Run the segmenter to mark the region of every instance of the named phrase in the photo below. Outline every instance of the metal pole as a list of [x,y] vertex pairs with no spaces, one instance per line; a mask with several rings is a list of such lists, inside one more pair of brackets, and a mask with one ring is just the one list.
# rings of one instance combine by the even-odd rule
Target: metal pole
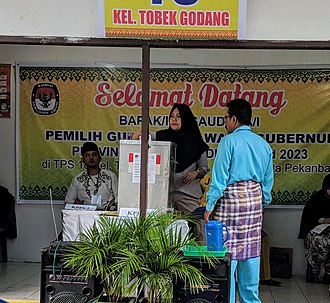
[[148,186],[147,181],[148,171],[147,173],[148,165],[148,150],[149,128],[149,95],[150,87],[149,82],[150,76],[150,49],[149,44],[145,43],[142,47],[142,119],[141,142],[141,160],[140,183],[140,215],[145,218],[146,214],[147,204],[148,198],[147,194]]

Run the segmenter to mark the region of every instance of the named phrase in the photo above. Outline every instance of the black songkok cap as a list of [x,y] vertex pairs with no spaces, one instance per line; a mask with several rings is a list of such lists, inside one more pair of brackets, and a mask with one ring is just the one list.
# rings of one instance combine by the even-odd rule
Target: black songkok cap
[[81,150],[81,156],[85,155],[83,154],[89,151],[97,151],[99,154],[99,151],[98,147],[95,143],[91,142],[85,142],[82,147]]

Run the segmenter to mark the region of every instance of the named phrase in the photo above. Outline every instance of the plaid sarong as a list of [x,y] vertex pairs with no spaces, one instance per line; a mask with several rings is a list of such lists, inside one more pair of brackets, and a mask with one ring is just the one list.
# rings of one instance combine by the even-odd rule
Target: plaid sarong
[[224,223],[228,229],[230,238],[225,244],[232,255],[232,260],[243,260],[260,256],[261,242],[262,208],[262,191],[261,186],[259,183],[252,181],[241,181],[227,186],[222,198],[218,200],[215,209],[214,219]]

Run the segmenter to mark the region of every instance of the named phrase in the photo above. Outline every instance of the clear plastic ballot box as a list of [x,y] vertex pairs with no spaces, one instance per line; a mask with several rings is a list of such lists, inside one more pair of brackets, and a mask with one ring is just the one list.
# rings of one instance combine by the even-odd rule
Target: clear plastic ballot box
[[[176,144],[170,142],[156,141],[149,141],[148,160],[148,178],[147,209],[152,209],[161,208],[165,210],[172,207],[174,186],[174,174],[175,164]],[[119,170],[118,206],[119,210],[123,208],[130,208],[139,209],[140,203],[140,185],[141,151],[141,142],[138,140],[120,140]]]

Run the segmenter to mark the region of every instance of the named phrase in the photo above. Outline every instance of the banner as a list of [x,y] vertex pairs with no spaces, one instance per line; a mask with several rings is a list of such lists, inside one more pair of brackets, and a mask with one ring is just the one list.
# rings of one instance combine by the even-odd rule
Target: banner
[[0,64],[0,118],[10,118],[10,102],[11,98],[10,94],[11,80],[10,75],[11,77],[11,65],[9,64]]
[[[226,135],[225,122],[226,103],[234,98],[245,98],[251,103],[253,110],[252,126],[253,130],[267,140],[273,148],[275,183],[273,189],[273,205],[303,205],[314,191],[320,188],[324,176],[329,173],[329,146],[330,70],[297,69],[293,70],[235,70],[180,68],[160,68],[151,70],[150,79],[150,133],[168,127],[168,114],[173,104],[177,102],[189,105],[195,115],[205,140],[209,144],[208,159],[211,169],[220,139]],[[49,200],[49,190],[52,189],[53,199],[63,200],[72,178],[83,169],[80,154],[80,148],[85,141],[95,141],[100,147],[102,158],[102,167],[118,173],[119,139],[129,139],[133,132],[140,129],[142,120],[141,111],[142,98],[141,69],[98,66],[30,66],[22,64],[18,65],[19,108],[19,173],[19,199],[24,202]]]
[[245,38],[238,36],[239,26],[244,33],[245,31],[246,0],[224,0],[220,1],[198,0],[174,0],[170,1],[160,0],[129,0],[119,2],[115,0],[104,0],[105,28],[105,33],[106,37],[136,38],[146,38],[157,39],[161,38],[172,39],[230,39]]

